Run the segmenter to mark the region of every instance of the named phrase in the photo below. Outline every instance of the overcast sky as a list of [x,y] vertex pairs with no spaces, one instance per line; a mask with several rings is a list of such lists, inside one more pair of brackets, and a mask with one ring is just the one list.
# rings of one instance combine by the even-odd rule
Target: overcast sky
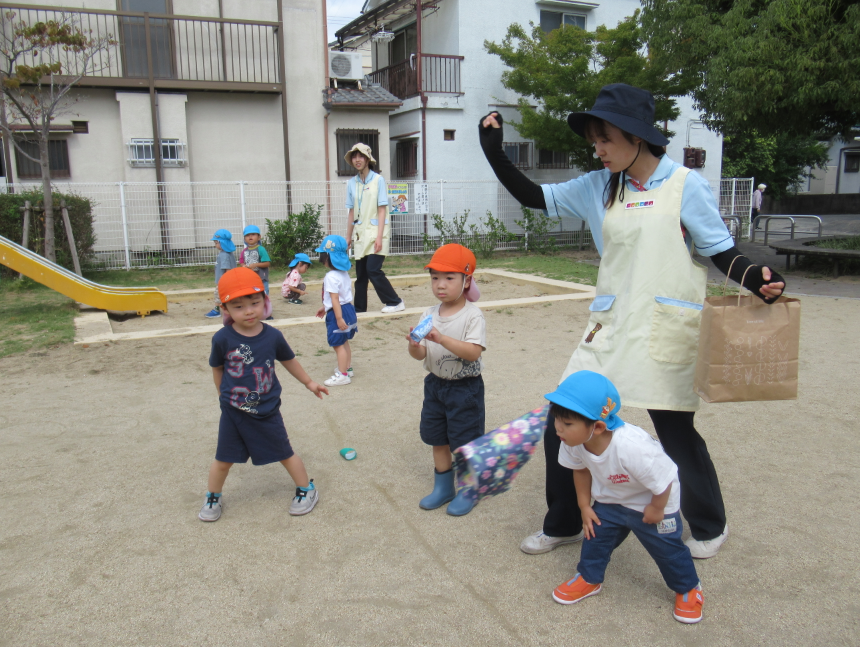
[[334,34],[339,29],[359,16],[361,8],[364,4],[365,0],[327,0],[328,40],[330,43],[335,38]]

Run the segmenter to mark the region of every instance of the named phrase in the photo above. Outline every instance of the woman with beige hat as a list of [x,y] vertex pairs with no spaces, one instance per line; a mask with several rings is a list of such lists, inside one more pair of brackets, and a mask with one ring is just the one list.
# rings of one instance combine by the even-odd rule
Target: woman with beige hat
[[348,211],[347,240],[353,248],[356,265],[356,277],[353,302],[356,312],[367,312],[367,291],[368,281],[372,284],[383,306],[382,313],[398,312],[405,309],[405,305],[393,288],[382,270],[384,260],[389,251],[390,237],[389,207],[387,185],[383,177],[372,169],[376,162],[369,146],[363,143],[356,143],[343,158],[359,172],[350,179],[347,185],[346,207]]

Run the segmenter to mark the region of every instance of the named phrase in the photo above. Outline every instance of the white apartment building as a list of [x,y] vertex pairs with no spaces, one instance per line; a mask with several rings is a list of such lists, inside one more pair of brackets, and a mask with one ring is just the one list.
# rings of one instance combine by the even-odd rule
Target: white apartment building
[[[509,121],[517,119],[517,95],[502,86],[500,79],[505,67],[499,58],[485,52],[484,40],[501,41],[511,23],[542,25],[547,30],[572,23],[591,31],[601,24],[613,26],[640,7],[638,0],[423,0],[419,12],[415,0],[367,0],[363,14],[336,32],[345,49],[356,48],[370,40],[374,72],[367,77],[402,100],[402,105],[391,112],[388,127],[390,142],[391,180],[490,180],[494,178],[479,146],[477,129],[480,117],[496,109]],[[683,161],[685,147],[705,149],[705,167],[694,169],[706,178],[717,195],[721,174],[722,136],[704,129],[690,99],[679,100],[680,117],[668,126],[676,133],[667,150],[672,159]],[[581,173],[569,167],[563,155],[535,149],[534,143],[522,139],[511,126],[505,129],[507,154],[526,174],[539,183],[562,182]],[[373,37],[382,30],[394,35],[390,41]],[[367,130],[371,135],[378,129],[368,125]]]

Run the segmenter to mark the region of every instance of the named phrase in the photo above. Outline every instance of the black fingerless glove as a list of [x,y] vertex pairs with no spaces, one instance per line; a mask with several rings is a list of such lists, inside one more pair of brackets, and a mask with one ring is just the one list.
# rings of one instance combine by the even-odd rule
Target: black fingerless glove
[[[763,278],[761,269],[755,269],[745,272],[753,263],[739,251],[737,247],[733,247],[710,257],[714,264],[722,273],[735,282],[740,283],[745,273],[746,275],[743,286],[768,304],[774,303],[779,297],[765,297],[761,292],[761,288],[768,283],[781,282],[785,283],[785,279],[777,272],[770,268],[772,278],[766,282]],[[731,267],[731,275],[728,274]]]
[[[502,184],[516,200],[526,207],[536,209],[546,209],[546,204],[542,188],[527,177],[508,159],[502,147],[504,139],[503,128],[503,118],[499,113],[493,112],[483,116],[479,122],[479,140],[483,151],[494,173]],[[489,115],[493,115],[502,127],[496,128],[483,126],[484,119]]]

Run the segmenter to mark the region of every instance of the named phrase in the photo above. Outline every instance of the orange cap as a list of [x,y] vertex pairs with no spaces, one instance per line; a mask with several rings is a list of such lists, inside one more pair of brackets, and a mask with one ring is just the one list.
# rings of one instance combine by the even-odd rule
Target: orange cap
[[223,304],[242,296],[259,293],[265,294],[264,284],[256,272],[246,267],[240,267],[228,271],[222,276],[218,283],[219,298]]
[[432,257],[430,262],[424,268],[445,272],[451,272],[462,273],[469,276],[473,274],[476,268],[476,258],[473,252],[464,246],[455,243],[451,243],[442,246],[436,250]]

